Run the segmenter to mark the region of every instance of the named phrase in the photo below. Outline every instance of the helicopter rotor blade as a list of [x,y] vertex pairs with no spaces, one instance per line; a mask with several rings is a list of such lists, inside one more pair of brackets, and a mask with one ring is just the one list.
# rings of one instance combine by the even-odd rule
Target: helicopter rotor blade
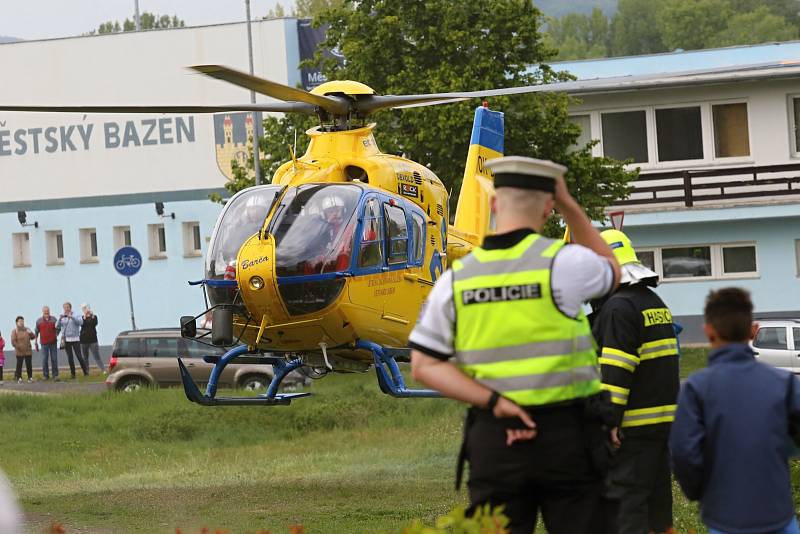
[[364,115],[388,108],[398,109],[414,107],[419,107],[452,103],[470,99],[540,92],[551,90],[542,85],[528,86],[465,92],[436,93],[428,94],[388,96],[369,96],[360,98],[354,107],[357,111]]
[[189,113],[193,114],[231,112],[296,112],[315,115],[315,106],[302,102],[274,102],[276,103],[252,104],[212,105],[148,105],[120,106],[116,105],[100,106],[51,106],[47,105],[33,106],[7,106],[0,103],[0,112],[49,112],[53,113],[66,112],[82,113],[161,114],[178,114]]
[[301,102],[321,108],[335,115],[346,115],[350,110],[350,102],[345,99],[327,96],[316,95],[301,89],[293,88],[289,86],[258,77],[220,65],[198,65],[191,68],[208,76],[240,86],[267,96],[288,102]]

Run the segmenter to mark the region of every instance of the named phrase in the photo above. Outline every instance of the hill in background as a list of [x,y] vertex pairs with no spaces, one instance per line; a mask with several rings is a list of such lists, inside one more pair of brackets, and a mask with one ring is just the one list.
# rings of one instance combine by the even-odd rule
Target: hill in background
[[550,17],[559,18],[567,14],[571,13],[590,14],[595,7],[600,8],[606,16],[611,17],[616,12],[618,0],[533,0],[533,3],[546,15]]
[[0,44],[20,41],[22,40],[14,37],[4,36],[0,36]]

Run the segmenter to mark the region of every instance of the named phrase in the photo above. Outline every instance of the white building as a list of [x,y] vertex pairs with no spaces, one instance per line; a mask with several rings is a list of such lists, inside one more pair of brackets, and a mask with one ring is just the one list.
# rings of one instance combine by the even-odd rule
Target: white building
[[[222,192],[231,159],[246,157],[249,125],[244,114],[147,116],[11,113],[0,111],[0,277],[4,294],[0,306],[0,331],[7,337],[17,315],[23,315],[31,326],[45,304],[58,316],[63,302],[90,303],[99,317],[100,344],[110,344],[118,332],[131,327],[126,282],[112,267],[113,254],[122,245],[134,245],[144,256],[143,268],[132,280],[137,327],[177,326],[179,315],[203,310],[202,293],[185,282],[203,278],[203,255],[220,206],[207,200],[211,192]],[[246,24],[236,24],[1,44],[0,61],[4,83],[0,84],[0,102],[10,105],[219,104],[250,103],[249,91],[187,71],[189,65],[220,64],[248,71]],[[300,80],[297,18],[258,21],[253,24],[255,75],[293,86]],[[37,226],[22,226],[18,220],[20,210]],[[165,218],[156,213],[155,202],[164,203]]]
[[704,340],[700,329],[704,299],[710,289],[735,285],[751,291],[759,317],[800,316],[800,93],[800,41],[741,47],[560,63],[553,67],[576,74],[578,81],[556,85],[581,99],[572,109],[573,120],[583,128],[582,143],[596,138],[593,154],[633,160],[632,166],[642,170],[632,196],[609,211],[624,210],[624,230],[632,239],[641,259],[663,276],[659,292],[687,329],[684,338],[691,341]]

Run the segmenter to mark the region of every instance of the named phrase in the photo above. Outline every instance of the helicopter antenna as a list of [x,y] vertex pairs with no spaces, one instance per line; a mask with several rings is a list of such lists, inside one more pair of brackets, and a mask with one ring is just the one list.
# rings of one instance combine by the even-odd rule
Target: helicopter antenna
[[292,145],[290,144],[286,146],[288,146],[290,154],[293,164],[293,168],[296,172],[297,168],[297,161],[295,151]]

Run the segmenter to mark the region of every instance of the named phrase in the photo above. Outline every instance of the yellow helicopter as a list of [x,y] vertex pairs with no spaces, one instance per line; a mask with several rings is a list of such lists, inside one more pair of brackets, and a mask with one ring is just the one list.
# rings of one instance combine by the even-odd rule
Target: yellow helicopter
[[[408,159],[381,153],[372,134],[376,124],[365,122],[370,114],[383,109],[436,105],[478,98],[540,91],[536,86],[457,93],[381,96],[366,85],[352,81],[330,81],[308,92],[217,65],[191,67],[201,73],[275,98],[283,102],[220,106],[0,106],[0,110],[142,113],[193,113],[239,111],[299,112],[319,117],[320,125],[306,132],[311,141],[303,157],[294,156],[277,170],[270,184],[247,188],[229,199],[218,218],[205,260],[205,278],[192,284],[203,285],[208,309],[197,315],[180,317],[183,337],[197,337],[196,319],[211,311],[213,315],[210,343],[231,348],[223,357],[208,358],[215,366],[203,395],[179,359],[186,397],[203,405],[284,405],[307,393],[278,393],[279,384],[288,373],[301,367],[315,377],[334,372],[363,372],[375,366],[381,391],[397,397],[438,397],[437,392],[407,388],[397,363],[409,357],[405,345],[426,296],[447,265],[479,244],[491,227],[489,204],[493,191],[492,175],[483,162],[503,155],[503,113],[489,110],[486,103],[476,109],[469,151],[453,225],[449,225],[448,192],[432,170]],[[225,366],[234,360],[273,365],[274,377],[265,393],[256,397],[216,397],[218,379]]]

